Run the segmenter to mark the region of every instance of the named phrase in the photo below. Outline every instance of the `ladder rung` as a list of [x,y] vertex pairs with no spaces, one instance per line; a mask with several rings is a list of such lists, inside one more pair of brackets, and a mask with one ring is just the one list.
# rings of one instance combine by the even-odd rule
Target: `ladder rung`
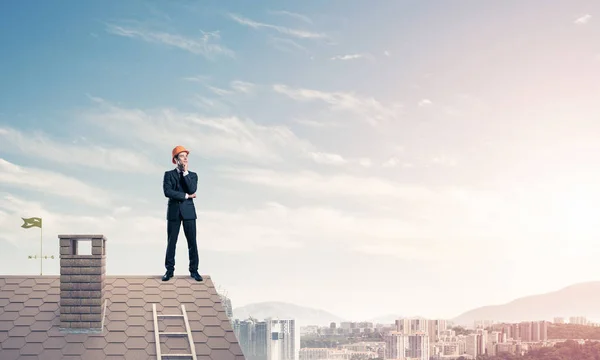
[[179,314],[168,314],[160,315],[160,314],[156,316],[161,317],[183,317],[183,315]]
[[167,357],[190,357],[194,355],[190,354],[162,354],[162,356]]
[[157,334],[162,335],[186,335],[187,337],[188,333],[186,332],[160,332]]

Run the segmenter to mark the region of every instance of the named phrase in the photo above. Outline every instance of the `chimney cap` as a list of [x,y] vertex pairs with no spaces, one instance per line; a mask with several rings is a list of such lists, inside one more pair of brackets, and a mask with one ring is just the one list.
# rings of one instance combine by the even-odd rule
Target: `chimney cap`
[[71,234],[73,235],[66,234],[60,235],[59,233],[58,238],[61,239],[100,239],[107,240],[105,236],[101,234]]

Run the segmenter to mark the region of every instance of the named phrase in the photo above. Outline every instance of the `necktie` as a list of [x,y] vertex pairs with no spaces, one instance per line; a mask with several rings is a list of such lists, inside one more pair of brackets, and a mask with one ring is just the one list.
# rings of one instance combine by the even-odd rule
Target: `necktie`
[[180,176],[179,175],[180,180],[180,184],[183,190],[187,193],[187,186],[186,188],[183,172],[179,172]]

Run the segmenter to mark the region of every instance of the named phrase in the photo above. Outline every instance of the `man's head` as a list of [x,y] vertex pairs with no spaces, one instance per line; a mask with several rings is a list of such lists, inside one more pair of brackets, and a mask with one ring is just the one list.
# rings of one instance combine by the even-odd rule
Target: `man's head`
[[186,165],[187,165],[189,151],[182,146],[176,146],[172,151],[172,162],[177,165],[177,160]]

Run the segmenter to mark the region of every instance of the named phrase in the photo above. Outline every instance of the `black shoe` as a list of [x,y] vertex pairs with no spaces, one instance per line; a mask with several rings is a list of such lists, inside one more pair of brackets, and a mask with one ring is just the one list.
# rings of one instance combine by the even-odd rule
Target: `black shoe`
[[167,281],[174,276],[173,272],[167,271],[163,277],[162,276],[162,281]]
[[197,272],[192,272],[190,273],[191,277],[195,279],[197,281],[202,281],[203,279],[201,275],[196,271]]

